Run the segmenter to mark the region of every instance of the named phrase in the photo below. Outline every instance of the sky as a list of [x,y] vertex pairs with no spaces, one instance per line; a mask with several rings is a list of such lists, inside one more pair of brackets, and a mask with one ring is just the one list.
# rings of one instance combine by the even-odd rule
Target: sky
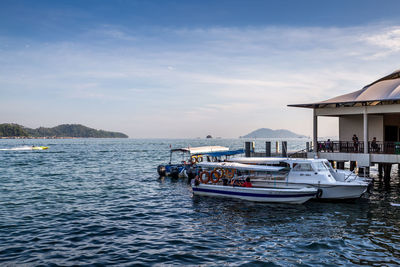
[[[66,123],[76,123],[99,129],[124,132],[132,138],[203,138],[209,134],[215,137],[232,138],[239,137],[259,128],[286,129],[308,136],[312,136],[312,109],[287,107],[288,104],[311,103],[354,91],[400,68],[400,17],[398,13],[400,1],[291,1],[285,0],[267,1],[205,0],[199,1],[181,0],[103,1],[99,0],[35,1],[1,0],[0,8],[0,123],[11,122],[34,128],[42,126],[51,127]],[[319,136],[336,136],[337,131],[337,118],[319,118]]]

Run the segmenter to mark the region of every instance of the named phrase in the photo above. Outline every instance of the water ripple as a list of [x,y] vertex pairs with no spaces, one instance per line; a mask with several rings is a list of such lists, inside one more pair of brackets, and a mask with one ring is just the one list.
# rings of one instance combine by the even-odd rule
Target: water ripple
[[[76,139],[72,140],[32,140],[33,144],[50,146],[50,150],[41,152],[13,151],[0,151],[0,245],[0,263],[7,265],[119,265],[158,266],[171,265],[250,266],[379,265],[394,266],[400,264],[400,207],[390,206],[391,202],[400,203],[400,190],[397,177],[390,190],[377,184],[369,198],[360,199],[355,203],[324,203],[310,202],[303,205],[273,205],[193,196],[188,184],[182,180],[158,179],[155,168],[169,159],[169,146],[206,145],[221,144],[241,149],[243,140],[141,140]],[[1,147],[15,147],[23,145],[21,140],[0,140]]]

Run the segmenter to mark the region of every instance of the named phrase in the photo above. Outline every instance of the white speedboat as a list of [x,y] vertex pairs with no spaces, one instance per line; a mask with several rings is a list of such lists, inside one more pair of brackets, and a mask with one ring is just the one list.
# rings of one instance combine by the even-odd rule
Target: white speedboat
[[228,185],[196,183],[194,179],[192,184],[193,194],[196,195],[220,197],[224,197],[240,199],[249,201],[277,203],[298,204],[302,204],[315,196],[318,190],[314,188],[276,188],[254,187],[245,187]]
[[335,200],[356,199],[366,192],[370,183],[368,179],[362,178],[349,171],[343,170],[334,170],[328,160],[324,159],[303,159],[281,158],[243,158],[233,158],[229,159],[230,163],[242,164],[254,166],[280,166],[282,169],[265,173],[255,171],[247,174],[252,176],[252,183],[256,186],[291,186],[295,185],[300,186],[311,186],[315,188],[320,189],[316,197],[325,200]]
[[234,198],[251,201],[262,202],[301,204],[312,198],[318,193],[318,189],[313,187],[300,186],[296,185],[292,186],[278,186],[274,185],[268,186],[264,184],[260,185],[253,183],[248,175],[237,175],[241,172],[254,172],[261,173],[281,171],[285,167],[267,166],[262,166],[225,162],[203,162],[198,164],[202,170],[192,182],[192,187],[194,195],[198,195],[224,197]]

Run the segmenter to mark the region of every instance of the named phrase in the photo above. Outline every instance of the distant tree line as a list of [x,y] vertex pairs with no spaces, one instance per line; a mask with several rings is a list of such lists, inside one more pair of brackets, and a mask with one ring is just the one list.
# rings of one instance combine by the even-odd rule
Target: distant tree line
[[0,137],[7,137],[20,136],[18,137],[28,136],[29,134],[19,125],[15,124],[11,124],[7,123],[8,124],[0,124]]
[[102,130],[98,130],[91,128],[78,124],[63,124],[55,127],[49,128],[41,127],[34,129],[28,128],[20,125],[14,124],[0,124],[0,137],[21,137],[25,136],[30,137],[61,137],[94,138],[127,138],[128,136],[122,133],[106,131]]

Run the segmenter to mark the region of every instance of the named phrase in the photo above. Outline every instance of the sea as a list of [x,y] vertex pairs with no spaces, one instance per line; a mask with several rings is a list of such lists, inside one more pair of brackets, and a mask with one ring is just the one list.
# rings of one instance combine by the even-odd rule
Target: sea
[[[229,266],[322,266],[355,265],[400,266],[400,188],[397,170],[393,174],[391,186],[386,187],[377,181],[371,193],[352,203],[330,203],[310,202],[300,205],[256,203],[243,201],[208,197],[194,197],[187,181],[183,179],[158,178],[157,166],[169,162],[169,148],[209,145],[222,145],[234,149],[243,148],[245,139],[67,139],[63,140],[47,139],[24,140],[2,139],[0,143],[0,219],[0,266]],[[288,139],[288,148],[293,151],[305,148],[306,139]],[[48,150],[36,151],[14,149],[31,145],[49,146]],[[265,146],[265,139],[256,139],[256,150],[262,151]]]

